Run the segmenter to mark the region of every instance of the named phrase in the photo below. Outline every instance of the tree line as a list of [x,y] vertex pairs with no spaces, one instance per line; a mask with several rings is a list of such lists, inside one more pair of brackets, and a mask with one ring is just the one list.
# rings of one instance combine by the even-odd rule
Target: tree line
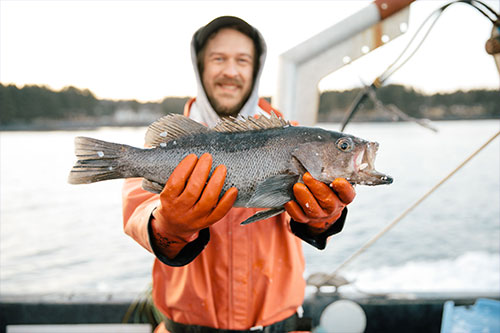
[[[162,101],[143,103],[133,100],[122,100],[118,101],[98,99],[90,90],[67,87],[59,91],[55,91],[45,86],[29,85],[19,88],[14,85],[5,85],[0,83],[0,126],[39,124],[56,121],[75,124],[85,122],[102,123],[104,119],[107,125],[120,125],[128,122],[132,124],[143,125],[152,119],[170,113],[181,113],[188,97],[166,97]],[[426,95],[408,87],[397,85],[388,85],[376,90],[377,99],[384,105],[394,105],[410,116],[416,118],[426,118],[434,120],[445,119],[483,119],[500,118],[500,94],[498,90],[482,90],[460,91],[443,94]],[[320,96],[318,121],[340,121],[362,89],[352,89],[344,91],[325,91]],[[390,120],[392,116],[375,107],[372,101],[368,99],[352,120],[356,121]],[[146,114],[152,117],[138,117]]]
[[15,85],[4,85],[0,83],[0,126],[27,124],[43,124],[52,121],[63,121],[67,124],[89,123],[93,122],[102,123],[103,118],[111,125],[115,123],[116,114],[124,110],[132,114],[131,120],[134,113],[138,116],[142,113],[147,113],[155,116],[159,116],[170,113],[182,113],[184,105],[189,97],[168,97],[159,102],[152,102],[142,103],[135,100],[122,100],[116,101],[96,98],[94,94],[88,89],[80,89],[72,86],[66,87],[59,91],[55,91],[45,86],[29,85],[19,88]]
[[[398,85],[388,85],[375,90],[376,97],[384,107],[393,105],[409,116],[415,118],[426,118],[432,120],[477,119],[500,119],[500,90],[481,90],[459,91],[448,93],[438,93],[430,95],[421,93],[409,87]],[[319,121],[341,121],[344,115],[352,106],[354,102],[363,89],[359,88],[346,91],[327,91],[322,93],[320,97],[319,116]],[[377,108],[371,99],[366,98],[361,107],[354,116],[353,120],[367,121],[372,120],[390,120],[394,115]]]

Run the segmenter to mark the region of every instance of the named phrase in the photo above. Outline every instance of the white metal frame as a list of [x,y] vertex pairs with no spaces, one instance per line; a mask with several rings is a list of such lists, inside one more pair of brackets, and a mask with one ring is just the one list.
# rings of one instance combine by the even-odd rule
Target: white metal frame
[[302,125],[312,125],[316,123],[319,104],[319,95],[318,84],[322,78],[361,56],[386,43],[405,32],[408,22],[409,11],[408,6],[382,21],[379,10],[374,2],[358,12],[289,50],[281,55],[279,61],[278,86],[277,92],[273,99],[273,103],[284,114],[287,119],[297,121]]

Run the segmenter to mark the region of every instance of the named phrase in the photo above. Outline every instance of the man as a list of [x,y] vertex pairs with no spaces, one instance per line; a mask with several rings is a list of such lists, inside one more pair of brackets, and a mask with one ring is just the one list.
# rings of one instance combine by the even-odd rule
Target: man
[[[238,193],[237,188],[231,188],[220,197],[226,174],[226,166],[218,165],[209,178],[213,158],[208,153],[199,157],[192,154],[185,157],[173,172],[160,195],[152,194],[141,189],[141,179],[126,180],[123,193],[124,231],[156,256],[153,269],[153,297],[155,304],[168,319],[157,328],[156,332],[179,331],[213,332],[228,330],[282,332],[294,330],[295,312],[303,302],[305,283],[303,278],[304,262],[301,245],[301,239],[321,249],[326,246],[326,239],[342,229],[347,212],[346,205],[352,201],[355,195],[353,188],[345,179],[337,179],[330,187],[313,179],[307,172],[303,177],[303,183],[296,183],[293,189],[296,200],[286,204],[286,213],[245,226],[240,226],[240,222],[254,214],[258,209],[232,207]],[[250,117],[269,114],[274,109],[257,95],[258,85],[266,53],[266,44],[257,30],[239,18],[226,16],[217,18],[196,32],[191,43],[192,58],[198,86],[197,98],[188,101],[184,114],[210,127],[226,116],[239,116]]]

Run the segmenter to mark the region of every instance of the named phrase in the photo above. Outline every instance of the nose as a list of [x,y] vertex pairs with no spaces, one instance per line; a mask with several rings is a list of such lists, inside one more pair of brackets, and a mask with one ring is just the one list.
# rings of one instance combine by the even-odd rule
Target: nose
[[223,74],[228,77],[234,77],[238,76],[239,72],[238,71],[237,66],[234,60],[229,60],[231,61],[227,61],[223,69]]

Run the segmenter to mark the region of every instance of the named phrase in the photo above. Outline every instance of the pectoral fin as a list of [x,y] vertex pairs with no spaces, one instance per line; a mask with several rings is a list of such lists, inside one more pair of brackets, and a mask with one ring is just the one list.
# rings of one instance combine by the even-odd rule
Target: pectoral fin
[[298,175],[285,174],[281,174],[269,178],[258,184],[256,189],[246,206],[249,207],[258,207],[262,208],[279,207],[283,206],[286,202],[290,201],[292,197],[292,187],[297,181],[299,177]]
[[260,211],[250,217],[241,223],[241,225],[245,225],[258,221],[272,217],[280,214],[286,211],[283,207],[276,207],[278,208],[273,208],[266,210]]

